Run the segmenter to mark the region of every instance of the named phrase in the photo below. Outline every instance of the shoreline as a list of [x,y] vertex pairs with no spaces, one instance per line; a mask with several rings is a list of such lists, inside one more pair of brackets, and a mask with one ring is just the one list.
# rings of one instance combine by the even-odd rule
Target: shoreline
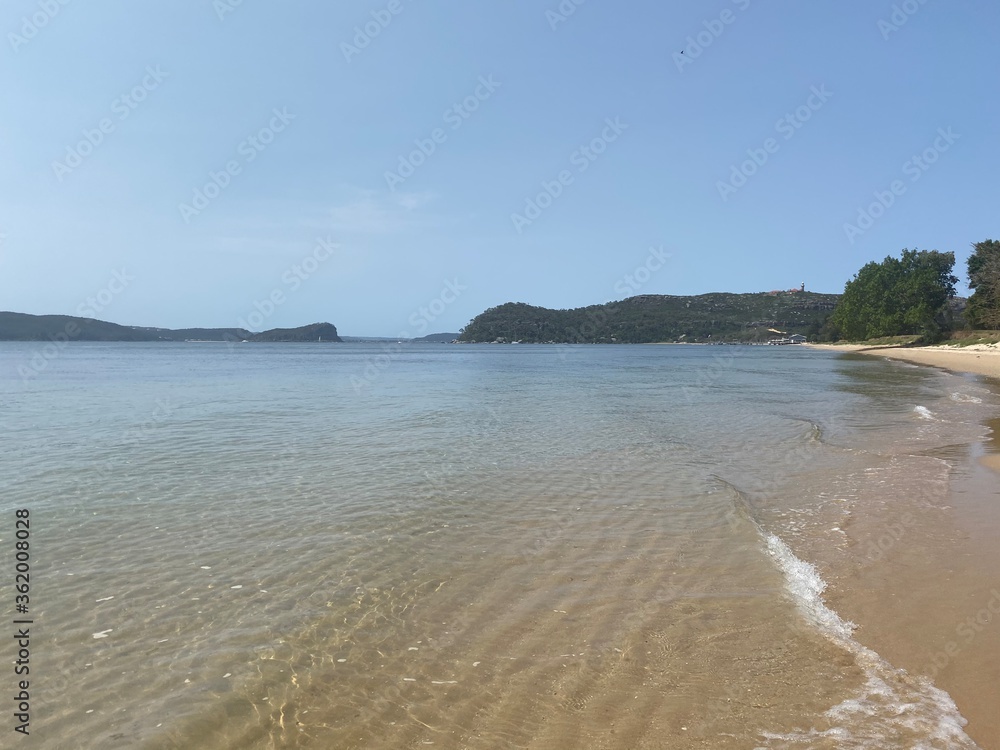
[[[890,662],[914,674],[923,674],[951,696],[968,723],[966,731],[983,749],[995,747],[1000,728],[995,709],[1000,633],[995,627],[1000,591],[995,585],[1000,556],[994,541],[1000,530],[1000,518],[996,511],[996,474],[1000,473],[1000,417],[983,413],[981,421],[993,431],[991,435],[946,458],[952,462],[948,484],[949,504],[938,509],[948,515],[938,516],[928,507],[906,506],[912,525],[904,532],[909,538],[864,571],[864,586],[857,574],[831,586],[830,599],[837,612],[864,624],[861,639]],[[809,348],[879,357],[981,377],[988,389],[1000,394],[1000,347],[987,345],[959,348],[946,346],[918,347],[806,344]],[[893,514],[873,519],[891,529]],[[926,588],[926,581],[937,581],[937,587]]]
[[[989,386],[1000,393],[1000,348],[996,345],[976,345],[964,348],[945,346],[936,346],[905,348],[893,345],[883,346],[870,346],[855,344],[820,344],[808,343],[802,345],[814,349],[883,357],[915,364],[934,367],[958,373],[965,373],[981,376],[990,380]],[[1000,421],[992,421],[993,436],[987,445],[987,452],[977,460],[980,464],[1000,475]]]
[[970,373],[1000,380],[1000,348],[990,345],[978,345],[962,348],[947,346],[932,346],[907,348],[896,346],[871,346],[848,344],[809,344],[802,345],[814,349],[879,356],[946,369],[950,371]]

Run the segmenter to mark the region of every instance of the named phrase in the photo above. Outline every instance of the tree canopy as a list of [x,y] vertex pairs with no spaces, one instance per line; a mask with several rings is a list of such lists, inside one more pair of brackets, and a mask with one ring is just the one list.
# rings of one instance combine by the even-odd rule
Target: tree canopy
[[973,245],[974,251],[968,260],[967,266],[970,289],[974,290],[966,310],[966,318],[972,326],[985,328],[1000,329],[1000,242],[993,240],[985,240]]
[[839,337],[850,340],[861,340],[898,335],[919,334],[936,339],[946,324],[947,303],[955,294],[956,277],[952,275],[955,258],[953,252],[923,251],[903,249],[900,259],[888,255],[881,263],[869,262],[846,284],[844,293],[831,318],[831,325]]

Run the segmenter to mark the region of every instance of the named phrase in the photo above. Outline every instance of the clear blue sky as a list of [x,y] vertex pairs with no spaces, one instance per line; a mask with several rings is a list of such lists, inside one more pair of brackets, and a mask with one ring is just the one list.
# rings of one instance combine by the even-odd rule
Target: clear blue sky
[[[991,0],[899,2],[863,0],[777,4],[754,0],[504,2],[184,0],[159,1],[7,0],[1,12],[0,82],[5,110],[0,122],[0,310],[74,315],[84,306],[96,317],[129,325],[280,327],[329,320],[347,335],[397,335],[456,330],[487,307],[510,301],[569,308],[621,298],[620,289],[672,295],[798,287],[836,293],[861,265],[908,247],[956,251],[960,277],[972,242],[1000,236],[997,46],[1000,6]],[[879,192],[890,205],[859,234],[845,229]],[[762,163],[736,190],[722,187],[752,154]],[[525,213],[545,182],[556,195],[539,213]],[[411,159],[417,140],[432,154]],[[651,246],[670,254],[664,262],[650,255]],[[653,270],[623,281],[648,261]],[[224,188],[205,187],[214,172]]]

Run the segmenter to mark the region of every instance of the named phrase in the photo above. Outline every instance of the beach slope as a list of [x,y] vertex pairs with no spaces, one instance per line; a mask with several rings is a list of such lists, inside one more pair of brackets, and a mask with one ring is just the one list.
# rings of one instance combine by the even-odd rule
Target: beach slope
[[1000,379],[1000,346],[993,344],[974,345],[961,348],[950,346],[904,347],[893,346],[879,347],[872,347],[861,345],[843,345],[807,344],[808,347],[833,351],[852,352],[907,361],[913,363],[933,366],[959,372],[966,372]]

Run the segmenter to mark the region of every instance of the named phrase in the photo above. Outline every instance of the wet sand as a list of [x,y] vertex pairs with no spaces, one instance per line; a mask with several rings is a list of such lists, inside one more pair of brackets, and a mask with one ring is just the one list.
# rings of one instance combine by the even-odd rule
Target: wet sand
[[900,487],[883,503],[872,502],[871,509],[845,530],[856,549],[853,564],[830,584],[829,606],[860,626],[854,636],[896,666],[916,675],[924,675],[950,694],[969,723],[965,731],[985,750],[1000,748],[1000,687],[1000,553],[994,541],[1000,533],[1000,515],[997,511],[996,476],[973,460],[975,451],[971,451],[950,472],[946,505],[935,504],[933,496],[921,497],[917,488]]
[[[949,346],[937,346],[913,348],[902,348],[893,346],[879,347],[845,344],[804,344],[810,348],[878,356],[941,368],[951,371],[978,375],[997,380],[991,386],[1000,391],[1000,345],[977,345],[961,348]],[[990,425],[993,431],[992,447],[979,456],[979,462],[994,472],[1000,473],[1000,420],[994,420]]]
[[[1000,471],[1000,418],[987,421],[993,435],[981,443],[941,450],[936,457],[950,463],[946,504],[922,501],[920,487],[895,486],[893,500],[876,508],[874,502],[859,524],[847,530],[855,542],[869,549],[856,557],[861,563],[831,585],[829,602],[844,617],[861,624],[855,637],[910,674],[925,675],[950,694],[969,723],[965,731],[985,750],[1000,748],[1000,656],[1000,551],[995,542],[1000,536],[1000,493],[996,473]],[[872,348],[854,345],[808,345],[817,348],[883,357],[1000,379],[1000,349],[989,347]],[[995,389],[1000,383],[988,383]]]
[[807,344],[808,347],[833,351],[852,352],[907,361],[913,363],[933,366],[957,372],[965,372],[1000,379],[1000,347],[993,345],[979,345],[961,348],[946,346],[920,347],[916,348],[886,347],[871,347],[860,345],[833,345]]

